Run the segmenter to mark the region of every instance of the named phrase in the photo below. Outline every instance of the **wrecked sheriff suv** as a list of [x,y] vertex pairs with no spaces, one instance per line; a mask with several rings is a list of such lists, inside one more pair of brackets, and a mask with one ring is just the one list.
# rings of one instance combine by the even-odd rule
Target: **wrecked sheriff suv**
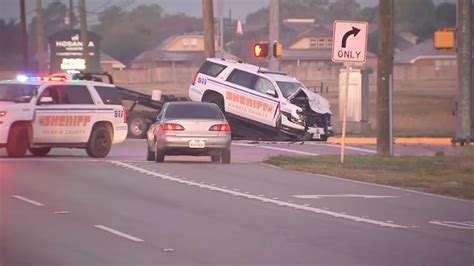
[[298,80],[281,72],[270,71],[254,65],[224,59],[210,58],[204,62],[195,75],[192,84],[189,89],[189,96],[192,101],[214,102],[225,114],[233,129],[233,138],[239,138],[265,140],[327,140],[328,137],[333,135],[331,120],[330,103],[318,94],[310,91]]

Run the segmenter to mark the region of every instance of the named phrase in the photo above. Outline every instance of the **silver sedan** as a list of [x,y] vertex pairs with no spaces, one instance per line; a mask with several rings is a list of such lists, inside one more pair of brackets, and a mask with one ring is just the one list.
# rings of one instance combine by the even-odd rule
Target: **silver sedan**
[[224,115],[217,105],[212,103],[196,102],[170,102],[165,104],[162,110],[147,132],[147,142],[148,146],[147,161],[164,162],[165,156],[176,155],[211,156],[211,162],[231,163],[231,129]]

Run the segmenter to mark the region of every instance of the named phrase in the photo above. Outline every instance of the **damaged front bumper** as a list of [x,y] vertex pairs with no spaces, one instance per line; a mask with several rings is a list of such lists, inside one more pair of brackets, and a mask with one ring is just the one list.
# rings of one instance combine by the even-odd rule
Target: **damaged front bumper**
[[331,115],[329,114],[303,115],[299,116],[303,119],[296,121],[292,118],[290,114],[282,114],[281,124],[279,130],[290,138],[298,140],[319,140],[326,141],[330,137],[334,135],[331,123]]

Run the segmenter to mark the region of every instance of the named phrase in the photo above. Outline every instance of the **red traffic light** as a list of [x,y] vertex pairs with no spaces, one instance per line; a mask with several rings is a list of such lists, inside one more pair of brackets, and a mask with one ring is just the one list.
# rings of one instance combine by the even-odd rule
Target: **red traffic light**
[[255,57],[259,57],[264,58],[268,56],[269,52],[269,46],[268,42],[261,42],[254,45],[254,47],[253,52]]

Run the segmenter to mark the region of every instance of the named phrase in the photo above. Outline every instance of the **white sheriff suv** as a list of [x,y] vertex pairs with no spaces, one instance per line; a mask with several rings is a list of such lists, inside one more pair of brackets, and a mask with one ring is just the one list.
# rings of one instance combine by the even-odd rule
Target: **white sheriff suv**
[[9,157],[24,157],[28,149],[34,156],[46,156],[54,147],[69,148],[85,148],[89,157],[100,158],[107,156],[112,144],[123,142],[127,135],[126,113],[122,105],[122,101],[114,85],[95,81],[75,80],[69,80],[63,77],[34,77],[18,76],[16,80],[0,81],[0,148],[5,148]]
[[203,64],[195,75],[193,82],[189,89],[189,98],[194,101],[212,102],[218,105],[225,113],[234,129],[233,134],[243,137],[251,137],[255,136],[251,131],[263,133],[257,138],[262,139],[266,137],[275,139],[308,140],[312,139],[325,141],[328,137],[333,135],[331,120],[330,103],[318,94],[310,91],[298,80],[281,72],[275,72],[264,69],[257,66],[225,59],[209,58]]

